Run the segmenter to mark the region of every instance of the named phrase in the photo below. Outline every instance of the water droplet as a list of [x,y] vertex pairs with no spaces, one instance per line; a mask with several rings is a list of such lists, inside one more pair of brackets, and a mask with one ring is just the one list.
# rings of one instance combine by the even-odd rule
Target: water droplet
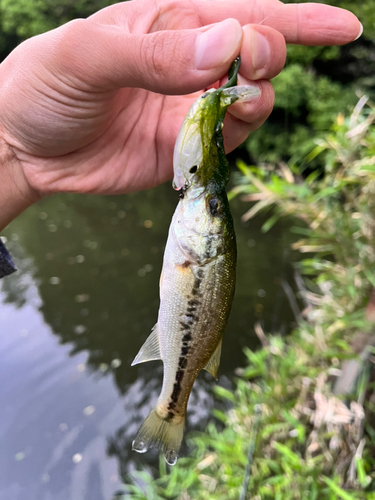
[[172,466],[176,464],[178,456],[176,452],[172,450],[167,452],[164,455],[164,457],[167,463]]
[[48,230],[51,232],[57,232],[57,226],[55,224],[51,224],[48,226]]
[[138,270],[138,274],[140,277],[144,277],[146,274],[146,270],[143,268]]
[[63,223],[64,227],[67,228],[71,228],[72,226],[72,222],[69,220],[65,220]]
[[147,452],[148,448],[147,444],[141,440],[138,441],[137,439],[133,441],[132,446],[132,450],[133,450],[139,453],[143,453]]
[[109,366],[107,366],[109,365],[105,363],[101,363],[99,366],[100,371],[104,373],[107,371],[108,371]]
[[147,228],[152,228],[153,224],[154,223],[150,220],[145,220],[144,223],[144,227]]
[[153,266],[150,264],[146,264],[144,268],[146,272],[151,272],[153,270]]
[[126,212],[122,210],[118,212],[118,217],[122,219],[126,217]]
[[95,407],[92,405],[91,405],[87,407],[83,410],[83,412],[85,416],[89,416],[93,414],[95,411]]
[[60,284],[61,281],[59,277],[51,277],[49,281],[49,283],[53,285],[57,285]]
[[18,461],[22,461],[25,457],[26,456],[24,452],[20,452],[15,455],[15,460]]
[[72,461],[76,464],[80,463],[82,461],[83,457],[81,454],[78,453],[76,454],[72,457]]
[[48,214],[44,212],[40,212],[39,214],[39,218],[42,220],[46,220],[48,218]]
[[50,475],[48,474],[43,474],[42,478],[42,482],[47,483],[50,481]]
[[11,241],[18,241],[19,237],[18,234],[14,233],[10,236]]
[[263,289],[259,289],[258,292],[258,297],[262,298],[265,297],[266,293]]
[[79,255],[75,257],[77,258],[75,259],[77,263],[83,263],[85,261],[85,257],[83,255]]
[[62,432],[64,432],[68,430],[68,425],[65,423],[61,423],[59,426],[59,430]]
[[90,242],[89,248],[93,250],[97,249],[98,245],[97,242]]
[[86,365],[84,364],[81,364],[77,365],[77,371],[80,373],[84,372],[86,368]]
[[256,243],[254,239],[250,239],[247,241],[247,245],[251,248],[254,247]]

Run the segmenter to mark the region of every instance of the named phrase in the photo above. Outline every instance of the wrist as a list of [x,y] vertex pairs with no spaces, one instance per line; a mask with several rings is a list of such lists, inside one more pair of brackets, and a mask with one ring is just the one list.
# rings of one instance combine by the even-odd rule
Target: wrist
[[0,133],[0,231],[5,228],[8,224],[41,197],[29,184],[24,174],[22,166],[12,148]]

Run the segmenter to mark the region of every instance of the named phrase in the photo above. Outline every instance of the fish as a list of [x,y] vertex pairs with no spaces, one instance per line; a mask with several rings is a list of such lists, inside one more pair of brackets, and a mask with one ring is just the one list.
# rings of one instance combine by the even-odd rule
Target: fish
[[183,437],[186,412],[189,396],[199,372],[204,369],[216,377],[221,355],[223,333],[227,323],[234,295],[236,275],[236,239],[226,189],[230,174],[230,168],[225,154],[222,133],[223,123],[227,108],[236,101],[256,99],[260,93],[257,86],[237,86],[237,74],[241,62],[238,57],[232,65],[228,77],[228,83],[218,89],[211,89],[205,92],[193,103],[182,124],[175,145],[173,160],[174,171],[173,188],[178,190],[180,198],[170,225],[159,286],[160,294],[160,304],[157,322],[148,338],[133,361],[132,365],[153,360],[163,360],[163,380],[162,389],[156,405],[151,411],[141,426],[132,445],[132,450],[143,453],[153,446],[162,452],[167,463],[173,466],[176,462]]

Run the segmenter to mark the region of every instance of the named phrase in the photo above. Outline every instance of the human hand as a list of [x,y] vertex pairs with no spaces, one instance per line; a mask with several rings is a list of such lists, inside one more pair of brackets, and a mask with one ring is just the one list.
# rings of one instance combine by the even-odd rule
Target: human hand
[[256,81],[261,90],[261,96],[257,101],[233,105],[227,114],[224,130],[226,150],[230,151],[244,141],[250,131],[260,126],[271,112],[274,98],[270,79],[280,72],[284,64],[286,53],[285,42],[309,45],[342,44],[353,40],[360,34],[360,24],[354,15],[344,10],[320,4],[283,4],[276,0],[133,0],[108,7],[85,20],[76,20],[52,31],[28,40],[15,49],[0,67],[0,156],[7,157],[4,177],[16,185],[15,192],[31,202],[40,196],[62,191],[115,194],[151,187],[172,177],[172,153],[178,130],[189,107],[204,88],[220,84],[232,61],[240,52],[242,60],[239,84]]

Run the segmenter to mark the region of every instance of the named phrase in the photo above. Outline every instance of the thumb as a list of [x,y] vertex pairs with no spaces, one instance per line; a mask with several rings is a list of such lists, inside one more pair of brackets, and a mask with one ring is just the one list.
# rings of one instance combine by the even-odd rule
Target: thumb
[[240,52],[242,37],[242,28],[238,21],[231,19],[212,25],[201,28],[188,30],[166,30],[142,35],[125,33],[120,27],[96,24],[89,19],[74,21],[65,26],[65,36],[59,36],[60,47],[58,60],[64,66],[63,70],[81,78],[90,85],[101,90],[111,90],[124,87],[137,87],[164,94],[180,94],[191,93],[212,84],[226,73],[232,61]]

